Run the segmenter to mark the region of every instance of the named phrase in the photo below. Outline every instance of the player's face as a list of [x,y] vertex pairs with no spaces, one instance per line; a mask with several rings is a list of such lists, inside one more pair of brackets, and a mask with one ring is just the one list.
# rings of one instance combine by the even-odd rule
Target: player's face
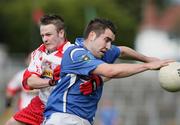
[[59,45],[60,46],[64,41],[64,31],[65,30],[57,31],[55,26],[52,24],[48,24],[50,25],[41,25],[40,28],[40,32],[43,42],[46,47],[47,50],[51,52],[55,51]]
[[109,29],[106,29],[104,33],[97,37],[92,41],[91,48],[93,55],[98,58],[102,58],[104,54],[107,50],[111,48],[111,44],[113,40],[114,41],[115,40],[115,36],[113,32]]

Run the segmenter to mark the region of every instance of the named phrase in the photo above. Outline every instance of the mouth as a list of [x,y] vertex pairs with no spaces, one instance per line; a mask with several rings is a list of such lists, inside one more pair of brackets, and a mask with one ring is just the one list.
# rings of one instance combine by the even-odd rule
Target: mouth
[[101,56],[104,56],[105,52],[106,51],[100,51]]
[[51,44],[47,43],[45,43],[45,45],[47,49],[51,49]]
[[45,43],[46,46],[49,46],[51,44],[49,43]]
[[106,53],[106,50],[101,50],[100,52],[104,54]]
[[104,54],[106,52],[103,51],[101,51],[99,52]]

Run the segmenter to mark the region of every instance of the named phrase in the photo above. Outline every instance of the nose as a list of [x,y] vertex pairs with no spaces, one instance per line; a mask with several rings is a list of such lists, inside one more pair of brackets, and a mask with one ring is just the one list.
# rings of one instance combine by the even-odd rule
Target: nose
[[111,47],[111,42],[107,42],[106,47],[108,49],[112,48]]
[[42,39],[44,43],[48,41],[46,40],[48,40],[46,36],[43,36]]

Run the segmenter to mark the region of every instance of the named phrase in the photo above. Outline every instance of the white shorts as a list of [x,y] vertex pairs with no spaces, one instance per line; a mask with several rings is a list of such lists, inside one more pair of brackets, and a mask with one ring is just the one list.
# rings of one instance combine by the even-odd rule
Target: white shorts
[[53,113],[50,117],[50,118],[44,121],[43,125],[91,125],[88,120],[86,120],[78,116],[72,114],[64,113]]

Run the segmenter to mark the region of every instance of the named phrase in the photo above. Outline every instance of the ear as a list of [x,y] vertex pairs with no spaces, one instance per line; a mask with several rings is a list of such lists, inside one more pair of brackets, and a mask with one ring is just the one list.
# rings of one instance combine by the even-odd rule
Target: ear
[[65,36],[65,32],[62,28],[62,30],[58,31],[58,35],[61,37],[64,37]]
[[90,40],[93,41],[94,41],[96,37],[96,33],[93,31],[91,31],[89,35]]

